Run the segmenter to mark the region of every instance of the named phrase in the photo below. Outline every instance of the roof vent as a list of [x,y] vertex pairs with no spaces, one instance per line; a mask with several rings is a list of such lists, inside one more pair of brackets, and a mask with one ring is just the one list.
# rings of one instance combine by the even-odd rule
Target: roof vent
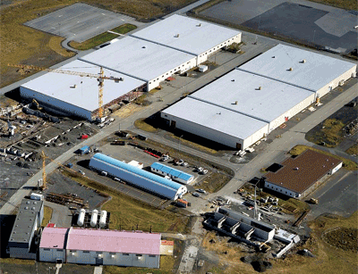
[[30,208],[33,210],[35,210],[35,207]]
[[177,34],[173,37],[178,38],[179,38],[179,34]]
[[233,82],[235,82],[235,79],[230,80]]
[[237,105],[238,103],[238,101],[234,101],[236,102],[233,104]]
[[30,201],[27,201],[26,204],[30,204]]
[[201,27],[202,25],[200,22],[197,26],[197,27]]
[[293,71],[293,68],[291,67],[287,70],[289,71]]
[[142,46],[142,49],[145,49],[146,47],[147,46]]
[[259,85],[258,90],[261,90],[263,88],[260,86]]
[[272,56],[272,58],[275,58],[275,56]]
[[299,62],[302,63],[306,63],[306,59],[303,59]]
[[24,209],[28,209],[29,207],[26,206]]

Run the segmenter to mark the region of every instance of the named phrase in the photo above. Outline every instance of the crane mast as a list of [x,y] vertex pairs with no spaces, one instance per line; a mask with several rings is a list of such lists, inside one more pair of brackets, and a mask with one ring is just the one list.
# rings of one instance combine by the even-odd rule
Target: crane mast
[[124,80],[121,76],[120,78],[111,76],[109,77],[104,75],[104,71],[102,67],[100,67],[100,72],[99,74],[95,74],[82,72],[73,71],[60,69],[54,69],[30,65],[16,64],[8,64],[8,66],[13,67],[24,69],[42,71],[52,72],[56,73],[65,74],[83,77],[94,78],[99,82],[98,101],[99,106],[98,117],[101,119],[104,113],[103,102],[103,100],[104,80],[112,80],[116,82],[114,83],[119,83],[120,81],[124,81]]

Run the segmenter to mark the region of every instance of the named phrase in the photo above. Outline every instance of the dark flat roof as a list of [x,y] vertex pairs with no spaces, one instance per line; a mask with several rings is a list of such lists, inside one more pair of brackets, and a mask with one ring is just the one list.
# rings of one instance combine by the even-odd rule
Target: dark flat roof
[[331,170],[341,163],[342,161],[327,155],[308,149],[307,150],[295,158],[288,158],[282,163],[283,167],[276,172],[270,172],[265,176],[267,182],[271,183],[276,185],[293,191],[297,193],[302,193],[316,182]]

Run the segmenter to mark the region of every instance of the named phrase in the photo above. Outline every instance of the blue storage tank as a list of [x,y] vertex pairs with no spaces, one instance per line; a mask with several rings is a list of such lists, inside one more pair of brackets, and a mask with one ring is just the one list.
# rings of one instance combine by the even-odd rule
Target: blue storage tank
[[187,192],[187,188],[181,184],[171,181],[159,176],[139,168],[135,167],[113,158],[100,153],[96,153],[91,159],[89,165],[90,168],[100,171],[106,171],[108,174],[121,179],[134,185],[152,192],[169,199],[174,200],[183,195]]

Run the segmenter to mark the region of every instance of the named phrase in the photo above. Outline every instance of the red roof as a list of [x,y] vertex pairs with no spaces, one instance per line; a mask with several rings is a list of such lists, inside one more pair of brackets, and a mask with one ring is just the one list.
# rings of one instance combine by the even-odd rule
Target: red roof
[[48,223],[47,227],[53,227],[51,228],[56,227],[56,224],[52,223]]

